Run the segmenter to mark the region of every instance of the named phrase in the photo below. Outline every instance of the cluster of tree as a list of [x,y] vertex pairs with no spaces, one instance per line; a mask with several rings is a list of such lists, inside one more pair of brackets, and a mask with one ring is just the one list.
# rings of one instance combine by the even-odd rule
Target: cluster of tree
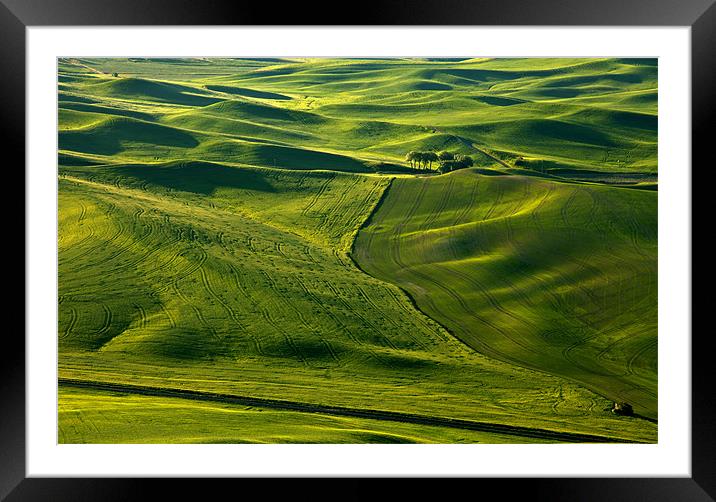
[[457,154],[457,155],[444,151],[437,153],[433,151],[422,152],[420,151],[411,151],[406,155],[405,159],[413,168],[428,169],[432,169],[432,163],[437,162],[437,169],[441,174],[463,168],[474,166],[474,160],[469,156]]
[[413,168],[428,169],[432,169],[432,162],[438,162],[439,158],[437,153],[432,151],[428,151],[424,152],[420,151],[411,151],[406,155],[405,159]]
[[465,155],[458,154],[454,155],[449,152],[442,152],[438,155],[440,160],[438,169],[440,173],[445,173],[464,168],[472,167],[474,164],[472,157]]

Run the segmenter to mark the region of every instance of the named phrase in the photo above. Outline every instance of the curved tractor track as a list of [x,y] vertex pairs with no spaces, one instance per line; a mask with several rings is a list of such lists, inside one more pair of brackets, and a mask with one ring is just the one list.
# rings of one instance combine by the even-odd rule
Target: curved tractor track
[[518,176],[481,176],[471,169],[431,178],[394,180],[386,199],[360,231],[354,247],[354,260],[369,274],[407,290],[419,308],[477,351],[517,365],[571,379],[613,400],[630,402],[644,416],[656,419],[656,260],[655,194],[609,187],[588,187]]

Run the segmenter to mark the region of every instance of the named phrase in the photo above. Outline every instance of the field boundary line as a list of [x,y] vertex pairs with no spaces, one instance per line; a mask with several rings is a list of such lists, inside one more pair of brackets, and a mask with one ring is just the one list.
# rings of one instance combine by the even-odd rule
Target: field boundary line
[[588,434],[555,431],[551,430],[443,417],[435,417],[411,413],[315,404],[292,401],[174,388],[163,388],[131,384],[102,382],[64,378],[58,378],[58,386],[64,386],[111,392],[138,394],[148,396],[165,397],[214,402],[301,412],[353,417],[470,430],[489,433],[573,443],[637,443],[639,442]]

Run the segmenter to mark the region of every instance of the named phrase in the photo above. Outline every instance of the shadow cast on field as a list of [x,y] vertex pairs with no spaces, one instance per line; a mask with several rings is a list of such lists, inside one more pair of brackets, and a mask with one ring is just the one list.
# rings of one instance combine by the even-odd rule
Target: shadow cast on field
[[97,105],[90,103],[77,102],[67,101],[69,102],[61,101],[59,106],[61,108],[78,111],[101,114],[128,117],[147,121],[149,120],[153,120],[153,116],[147,113],[140,112],[136,111]]
[[135,145],[166,146],[172,148],[193,148],[200,144],[198,140],[190,133],[174,128],[126,117],[115,117],[88,127],[76,130],[60,131],[58,135],[59,149],[103,155],[114,155],[124,151],[128,145]]
[[185,161],[156,165],[141,164],[118,166],[109,168],[116,174],[122,176],[129,176],[146,183],[162,187],[167,189],[205,195],[211,195],[217,188],[237,189],[266,192],[276,192],[275,188],[270,184],[262,174],[252,170],[207,162],[191,161]]
[[503,97],[495,96],[489,96],[482,95],[478,96],[471,96],[471,99],[490,105],[495,106],[511,106],[528,102],[522,99]]
[[282,100],[291,100],[291,97],[281,94],[253,89],[248,88],[220,85],[206,85],[205,87],[210,90],[248,97],[263,99]]

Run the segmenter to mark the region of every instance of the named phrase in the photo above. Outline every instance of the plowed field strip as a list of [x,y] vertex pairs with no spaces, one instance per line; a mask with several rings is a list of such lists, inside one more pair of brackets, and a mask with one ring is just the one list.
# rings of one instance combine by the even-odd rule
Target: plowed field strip
[[635,442],[594,435],[553,431],[545,429],[516,426],[443,417],[437,417],[401,412],[313,404],[295,401],[290,401],[181,389],[175,389],[59,378],[57,384],[64,386],[110,392],[118,392],[150,396],[175,398],[224,403],[245,406],[255,406],[265,408],[365,418],[388,421],[445,427],[554,441],[577,443],[631,443]]

